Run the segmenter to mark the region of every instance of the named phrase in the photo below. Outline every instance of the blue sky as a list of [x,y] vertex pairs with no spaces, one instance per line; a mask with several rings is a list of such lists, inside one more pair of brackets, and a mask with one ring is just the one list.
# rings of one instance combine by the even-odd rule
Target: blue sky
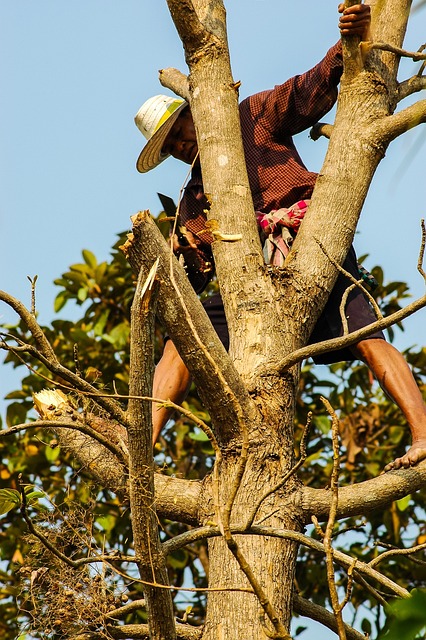
[[[53,318],[53,301],[57,291],[51,282],[80,258],[83,247],[92,250],[100,260],[106,259],[119,231],[130,229],[130,215],[148,207],[155,215],[160,209],[156,194],[159,190],[176,198],[188,169],[172,158],[149,174],[139,175],[134,164],[144,141],[132,119],[146,98],[165,91],[158,82],[158,69],[173,66],[186,71],[181,44],[171,21],[165,0],[146,1],[124,0],[73,0],[0,0],[0,72],[2,96],[0,107],[0,173],[3,179],[0,194],[0,226],[2,243],[0,257],[0,287],[29,305],[30,291],[27,275],[38,275],[37,302],[40,322],[49,323]],[[240,97],[268,88],[314,65],[338,38],[337,3],[309,1],[296,3],[279,0],[228,0],[227,5],[230,48],[234,79],[242,82]],[[425,285],[416,270],[420,233],[420,218],[426,217],[425,179],[426,131],[423,125],[392,144],[376,174],[361,219],[355,244],[359,254],[371,254],[366,266],[382,265],[388,280],[403,280],[409,283],[413,296],[422,295]],[[305,132],[295,140],[305,162],[312,171],[320,169],[327,141],[311,142]],[[398,335],[398,348],[424,344],[425,311],[405,322],[406,332]],[[415,50],[425,41],[425,9],[414,14],[405,40],[406,49]],[[0,365],[0,397],[15,385],[9,368]],[[412,75],[418,67],[405,63],[399,79]],[[0,319],[13,322],[14,315],[0,305]],[[70,316],[66,306],[61,316]]]

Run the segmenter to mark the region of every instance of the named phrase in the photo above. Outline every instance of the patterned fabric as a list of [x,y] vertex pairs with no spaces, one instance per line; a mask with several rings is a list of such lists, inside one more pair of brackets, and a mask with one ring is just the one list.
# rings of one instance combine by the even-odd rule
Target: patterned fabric
[[[318,175],[306,169],[295,147],[292,136],[314,125],[331,109],[337,97],[337,88],[342,72],[342,59],[340,42],[330,49],[322,61],[311,70],[288,80],[283,84],[245,99],[240,105],[240,118],[247,169],[255,210],[262,215],[285,208],[290,209],[293,204],[310,198]],[[201,292],[213,274],[213,258],[211,248],[213,237],[205,229],[207,202],[203,193],[202,176],[199,168],[195,168],[184,192],[180,207],[181,224],[194,234],[198,249],[200,267],[195,270],[187,265],[188,276],[197,292]]]
[[293,236],[288,229],[292,229],[296,233],[305,214],[311,200],[301,200],[294,204],[288,208],[283,208],[266,213],[256,212],[257,221],[261,231],[261,238],[263,246],[263,252],[265,263],[281,267],[290,250],[293,240]]

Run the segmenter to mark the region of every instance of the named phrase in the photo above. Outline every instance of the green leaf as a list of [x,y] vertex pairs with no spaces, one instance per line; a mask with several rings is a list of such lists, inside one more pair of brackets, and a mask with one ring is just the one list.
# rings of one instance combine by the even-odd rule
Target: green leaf
[[28,394],[23,390],[21,389],[22,390],[17,390],[9,393],[6,395],[4,399],[7,400],[15,399],[20,400],[26,399]]
[[120,349],[126,346],[127,344],[130,331],[130,326],[126,323],[120,323],[108,334],[104,334],[103,337],[104,339],[114,345],[115,349]]
[[397,600],[386,607],[386,612],[389,618],[386,625],[387,629],[386,633],[379,636],[379,640],[416,640],[422,632],[421,638],[424,638],[424,631],[426,628],[426,589],[413,589],[409,598]]
[[26,497],[29,504],[31,504],[41,498],[45,498],[45,494],[42,492],[38,490],[32,490],[26,494]]
[[82,303],[83,302],[87,299],[89,290],[87,286],[86,286],[79,288],[77,295],[78,301],[79,299]]
[[88,265],[93,268],[96,268],[98,263],[96,258],[94,254],[90,251],[86,249],[85,248],[82,252],[83,257],[87,265]]
[[21,505],[21,497],[20,493],[16,490],[12,489],[0,489],[0,516],[10,511],[14,508]]
[[95,336],[102,336],[110,313],[110,309],[106,309],[101,315],[100,317],[94,326],[93,329]]
[[69,299],[69,295],[67,291],[61,291],[56,297],[54,303],[54,310],[56,313],[60,311],[65,305],[68,299]]
[[117,520],[116,516],[110,515],[106,515],[104,516],[100,516],[96,518],[96,523],[107,533],[111,532],[114,527],[115,527]]
[[7,408],[6,415],[6,422],[9,428],[10,427],[26,422],[27,410],[23,404],[16,402],[10,404]]
[[396,501],[396,503],[398,510],[402,512],[406,510],[408,507],[410,503],[411,499],[411,495],[409,495]]
[[50,446],[46,446],[45,450],[45,454],[46,460],[50,463],[55,463],[59,457],[60,453],[60,448],[59,446],[52,448]]
[[331,424],[329,418],[325,416],[316,416],[312,419],[314,424],[321,432],[321,433],[325,434],[329,433]]
[[190,432],[188,435],[192,440],[204,442],[209,440],[208,436],[200,429],[201,430],[193,431],[195,432]]

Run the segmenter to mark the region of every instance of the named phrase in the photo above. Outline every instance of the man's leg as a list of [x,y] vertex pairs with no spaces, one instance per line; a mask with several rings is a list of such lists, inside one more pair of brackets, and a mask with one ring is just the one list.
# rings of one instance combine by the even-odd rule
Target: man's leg
[[403,467],[407,468],[426,458],[426,407],[419,389],[408,365],[401,353],[389,343],[382,339],[367,339],[360,342],[352,348],[354,354],[366,363],[387,395],[398,405],[405,417],[411,430],[412,440],[412,445],[406,454],[386,466],[385,471]]
[[[153,384],[153,397],[158,399],[169,400],[177,404],[181,404],[187,395],[191,384],[191,376],[186,366],[180,357],[172,341],[168,340],[165,345],[163,354],[155,369]],[[157,440],[161,431],[175,410],[159,406],[153,402],[152,418],[153,426],[153,445]]]

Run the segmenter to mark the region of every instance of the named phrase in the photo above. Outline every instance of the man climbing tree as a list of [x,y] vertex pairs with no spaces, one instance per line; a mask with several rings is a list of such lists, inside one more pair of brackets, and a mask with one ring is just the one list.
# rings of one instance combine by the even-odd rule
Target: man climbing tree
[[[257,218],[263,237],[265,262],[283,267],[298,228],[306,212],[317,176],[305,169],[291,137],[318,122],[332,108],[337,96],[337,87],[343,70],[340,40],[318,65],[305,74],[296,77],[279,86],[244,100],[239,109],[247,169]],[[211,248],[215,238],[206,226],[209,203],[204,195],[196,132],[189,105],[185,100],[159,95],[146,101],[135,118],[138,128],[149,140],[138,159],[137,168],[142,173],[151,170],[170,155],[193,166],[192,176],[179,206],[179,223],[185,230],[183,242],[176,233],[173,240],[175,253],[184,257],[189,278],[197,292],[201,292],[212,275],[214,259]],[[410,370],[401,354],[385,338],[381,330],[347,348],[330,352],[315,359],[318,364],[361,359],[368,365],[384,390],[396,403],[404,414],[412,434],[412,446],[406,455],[387,465],[386,470],[413,465],[426,457],[426,406]],[[155,373],[153,395],[180,404],[188,392],[192,377],[173,344],[169,339]],[[341,336],[343,331],[340,307],[345,291],[351,287],[350,277],[340,274],[309,340],[314,343]],[[339,25],[342,35],[368,40],[370,33],[370,6],[359,4],[345,9],[343,4],[338,7],[342,14]],[[347,331],[351,333],[374,322],[375,316],[362,290],[355,288],[348,294],[345,306]],[[229,336],[221,296],[217,294],[204,302],[204,307],[225,348],[229,349]],[[161,405],[153,414],[153,437],[155,442],[172,411]],[[360,277],[354,250],[352,246],[342,266],[354,281]]]

